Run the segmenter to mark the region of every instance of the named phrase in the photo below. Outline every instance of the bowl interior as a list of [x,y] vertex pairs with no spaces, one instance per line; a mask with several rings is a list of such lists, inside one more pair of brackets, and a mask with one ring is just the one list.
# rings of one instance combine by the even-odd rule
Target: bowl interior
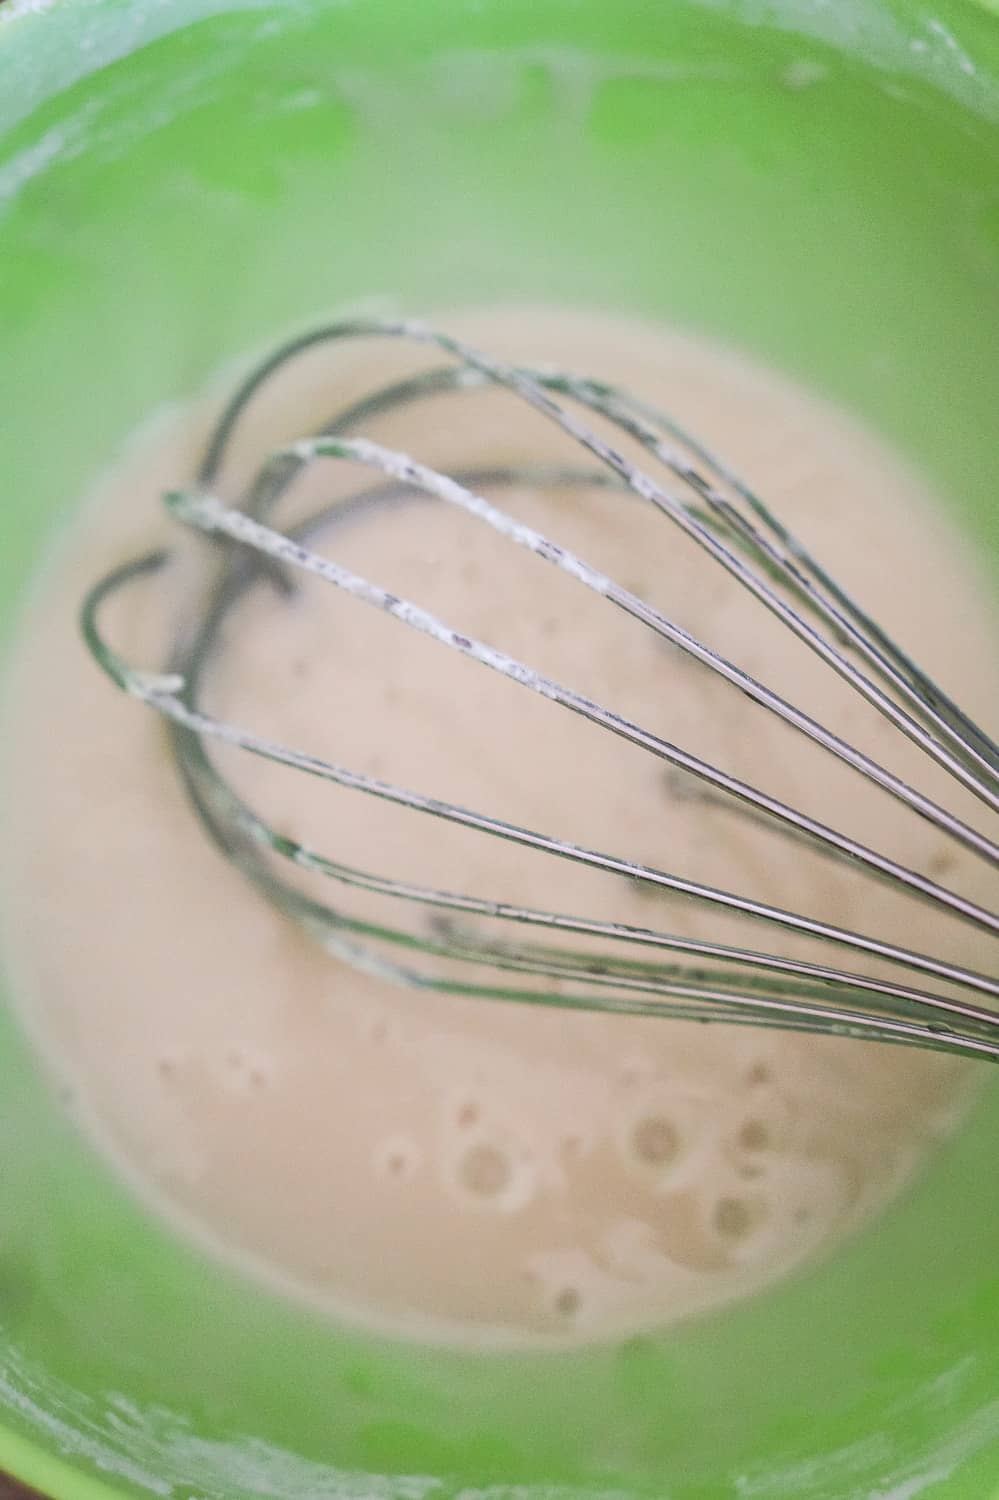
[[[785,0],[297,0],[292,4],[181,0],[162,7],[112,0],[14,6],[0,23],[0,307],[3,482],[0,619],[9,633],[26,575],[59,520],[142,416],[280,330],[361,302],[420,311],[464,303],[546,299],[674,320],[746,346],[851,406],[926,469],[982,550],[999,563],[999,511],[994,488],[995,406],[999,380],[999,21],[969,0],[924,8],[894,0],[827,6]],[[0,1006],[0,1467],[57,1496],[308,1494],[371,1500],[637,1495],[688,1500],[935,1494],[979,1500],[999,1482],[999,1218],[992,1190],[999,1137],[999,1088],[990,1085],[970,1125],[878,1225],[839,1253],[756,1300],[657,1337],[572,1355],[479,1356],[385,1343],[329,1329],[203,1260],[146,1216],[64,1119],[10,1009]]]

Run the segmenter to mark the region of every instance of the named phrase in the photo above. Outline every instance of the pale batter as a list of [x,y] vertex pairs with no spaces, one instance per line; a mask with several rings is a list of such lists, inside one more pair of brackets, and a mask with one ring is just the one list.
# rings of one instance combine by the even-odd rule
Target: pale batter
[[[6,941],[24,1019],[62,1078],[77,1114],[155,1208],[215,1251],[341,1318],[399,1333],[478,1344],[586,1340],[653,1328],[741,1296],[780,1276],[884,1206],[959,1118],[979,1068],[913,1051],[741,1029],[564,1013],[401,990],[337,964],[266,905],[205,840],[179,789],[159,719],[102,680],[77,637],[76,611],[87,586],[112,563],[167,537],[188,561],[134,588],[112,615],[113,638],[140,665],[161,665],[204,549],[162,516],[159,493],[189,480],[215,402],[171,414],[134,441],[81,519],[72,522],[30,602],[6,691]],[[723,809],[703,806],[660,762],[341,596],[310,583],[291,606],[261,587],[234,613],[208,695],[212,711],[308,751],[518,823],[968,962],[983,961],[973,933]],[[618,382],[673,412],[736,467],[920,662],[974,712],[999,697],[985,587],[915,476],[854,422],[762,368],[692,337],[576,314],[506,309],[446,323],[499,355],[556,362]],[[452,509],[423,501],[328,533],[323,546],[340,561],[823,820],[980,898],[983,877],[937,834],[605,603]],[[442,825],[232,752],[225,770],[279,829],[341,860],[376,871],[527,904],[793,951],[781,935]],[[918,756],[650,508],[630,497],[577,488],[546,497],[521,488],[495,496],[922,787],[961,806]],[[451,398],[363,430],[446,470],[523,459],[579,463],[579,452],[538,418],[496,395]],[[382,346],[308,359],[256,406],[240,437],[237,468],[245,477],[276,442],[300,435],[389,373],[429,361]],[[326,884],[309,887],[345,909],[426,928],[427,919]],[[358,478],[326,464],[292,495],[283,515]]]

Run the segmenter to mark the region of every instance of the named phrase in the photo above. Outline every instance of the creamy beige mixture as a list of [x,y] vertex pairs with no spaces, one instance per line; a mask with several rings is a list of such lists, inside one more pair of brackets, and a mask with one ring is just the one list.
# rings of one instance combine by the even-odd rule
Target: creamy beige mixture
[[[62,1077],[80,1118],[155,1208],[204,1244],[339,1318],[422,1337],[478,1343],[590,1340],[660,1326],[771,1283],[886,1205],[961,1115],[977,1066],[904,1049],[743,1029],[570,1013],[408,991],[340,964],[270,908],[206,841],[179,788],[158,716],[115,692],[88,660],[75,621],[84,589],[105,567],[166,536],[189,561],[132,588],[107,617],[115,642],[142,666],[160,666],[205,546],[163,516],[158,494],[189,478],[215,399],[142,433],[65,535],[30,604],[6,689],[6,937],[24,1019]],[[214,711],[302,749],[552,834],[972,963],[985,961],[972,932],[718,805],[707,805],[655,758],[311,581],[291,605],[261,586],[233,613],[207,695]],[[973,710],[995,701],[999,685],[984,586],[917,478],[865,430],[774,374],[692,336],[570,313],[501,310],[448,323],[497,353],[556,362],[619,382],[668,409],[728,458],[903,644]],[[417,501],[331,530],[322,544],[329,555],[768,791],[971,894],[983,894],[979,872],[941,837],[631,620],[543,563],[443,504]],[[242,790],[280,829],[349,864],[446,887],[701,936],[805,953],[780,933],[377,803],[232,751],[219,757]],[[943,777],[923,774],[920,757],[662,518],[634,497],[576,485],[546,495],[525,486],[488,492],[929,791],[950,796]],[[503,394],[454,396],[367,426],[366,433],[452,471],[518,459],[582,462],[566,439]],[[300,435],[386,375],[429,362],[383,344],[307,359],[252,408],[226,494],[276,441]],[[346,909],[427,933],[433,917],[315,879],[312,889]],[[358,470],[326,462],[290,495],[284,514],[358,483]]]

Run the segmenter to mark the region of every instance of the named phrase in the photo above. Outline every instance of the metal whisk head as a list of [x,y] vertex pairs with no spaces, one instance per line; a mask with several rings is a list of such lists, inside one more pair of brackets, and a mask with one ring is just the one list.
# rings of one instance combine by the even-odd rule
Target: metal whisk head
[[[206,666],[223,651],[222,628],[252,587],[293,590],[296,575],[309,574],[658,759],[704,799],[851,867],[851,879],[885,882],[912,902],[916,932],[920,909],[942,913],[995,941],[999,914],[783,801],[366,579],[314,549],[318,538],[350,515],[384,515],[416,493],[455,508],[599,597],[605,609],[622,611],[764,712],[774,716],[976,861],[999,868],[999,845],[982,830],[999,808],[999,749],[857,605],[750,488],[671,419],[611,385],[558,371],[513,367],[419,324],[357,318],[323,327],[280,348],[245,380],[214,427],[194,486],[165,497],[176,520],[223,543],[217,581],[164,672],[138,671],[109,646],[98,623],[105,600],[166,561],[162,551],[129,562],[100,581],[84,601],[81,626],[94,658],[117,685],[166,716],[175,763],[204,827],[229,859],[275,903],[338,956],[367,971],[416,988],[567,1007],[835,1033],[999,1060],[999,979],[953,961],[632,859],[624,853],[585,847],[275,743],[206,712],[201,698]],[[681,532],[834,674],[983,808],[972,825],[680,627],[657,607],[479,493],[519,484],[600,486],[634,498]],[[302,773],[500,840],[607,874],[752,924],[753,941],[740,945],[439,888],[352,866],[284,835],[241,796],[208,751],[217,740]],[[414,343],[447,355],[452,362],[387,384],[341,413],[321,431],[271,454],[235,509],[214,494],[238,428],[257,393],[287,363],[316,346],[372,337]],[[499,467],[451,477],[356,434],[365,421],[412,405],[494,387],[503,388],[577,442],[588,468]],[[375,473],[375,484],[323,506],[294,528],[276,530],[272,513],[298,475],[332,459]],[[302,871],[388,902],[389,921],[371,921],[301,889]],[[818,946],[821,960],[781,951],[801,937]],[[616,429],[643,460],[636,463],[600,434]],[[433,920],[406,926],[414,910]]]

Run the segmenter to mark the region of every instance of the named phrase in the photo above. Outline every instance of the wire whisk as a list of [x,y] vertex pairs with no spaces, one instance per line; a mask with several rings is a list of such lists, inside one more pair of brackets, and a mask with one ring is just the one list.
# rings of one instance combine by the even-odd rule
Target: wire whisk
[[[354,317],[318,328],[281,346],[243,381],[213,429],[194,483],[164,497],[169,511],[184,527],[221,543],[218,574],[196,622],[184,631],[165,670],[139,670],[111,647],[101,627],[102,608],[113,595],[162,568],[169,554],[159,549],[117,568],[95,584],[82,605],[82,630],[92,655],[115,684],[165,717],[176,767],[203,827],[227,858],[276,905],[339,958],[397,984],[471,997],[835,1034],[999,1060],[999,978],[953,961],[615,853],[577,844],[303,752],[211,715],[202,705],[206,667],[222,652],[222,627],[261,578],[287,592],[306,574],[630,744],[697,784],[703,794],[849,866],[858,880],[872,878],[996,941],[999,913],[675,743],[319,553],[314,544],[348,515],[385,513],[404,496],[418,494],[458,510],[629,617],[807,740],[994,872],[999,866],[999,844],[984,831],[999,808],[999,747],[858,605],[748,485],[670,417],[613,385],[560,370],[515,367],[419,323]],[[884,720],[984,809],[980,821],[960,817],[708,645],[635,592],[479,493],[519,484],[600,486],[629,493],[685,536]],[[762,940],[747,946],[433,887],[344,863],[282,833],[239,794],[208,751],[215,740],[320,780],[561,860],[616,876],[718,912],[750,919]],[[216,493],[237,431],[257,394],[291,361],[320,346],[372,338],[418,345],[451,363],[392,380],[344,409],[318,433],[279,448],[260,467],[237,507]],[[589,467],[509,464],[449,475],[358,434],[362,423],[425,402],[501,387],[576,442]],[[293,482],[309,468],[334,461],[374,473],[376,485],[322,506],[295,526],[278,529],[273,514]],[[435,918],[424,931],[365,919],[301,889],[297,871],[388,900],[393,913],[422,908]],[[780,952],[779,934],[816,942],[829,961],[813,961]],[[615,430],[644,456],[637,464],[602,435]]]

